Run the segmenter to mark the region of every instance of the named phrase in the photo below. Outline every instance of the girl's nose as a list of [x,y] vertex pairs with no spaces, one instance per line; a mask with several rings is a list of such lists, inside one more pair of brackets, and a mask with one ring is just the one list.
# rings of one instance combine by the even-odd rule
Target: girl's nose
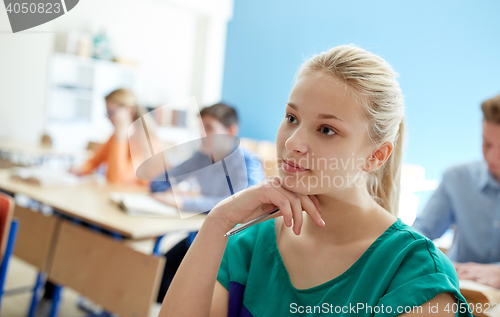
[[285,145],[286,149],[292,152],[299,154],[304,154],[308,152],[307,138],[303,130],[304,129],[299,128],[294,131],[294,133],[286,140]]

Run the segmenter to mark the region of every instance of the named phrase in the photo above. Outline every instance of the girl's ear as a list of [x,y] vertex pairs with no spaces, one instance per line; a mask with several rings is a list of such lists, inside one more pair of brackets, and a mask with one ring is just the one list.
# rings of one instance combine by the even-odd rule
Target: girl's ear
[[236,136],[238,135],[239,129],[238,125],[234,124],[232,125],[228,128],[228,134]]
[[379,168],[380,167],[387,161],[391,154],[394,147],[393,143],[391,142],[385,142],[377,149],[371,153],[371,156],[366,159],[366,163],[363,169],[363,171],[367,172],[371,172]]

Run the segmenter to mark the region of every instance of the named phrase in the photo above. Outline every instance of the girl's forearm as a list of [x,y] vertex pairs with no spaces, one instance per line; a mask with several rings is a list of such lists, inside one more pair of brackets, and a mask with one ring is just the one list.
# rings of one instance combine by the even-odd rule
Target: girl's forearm
[[194,242],[190,247],[179,268],[170,286],[162,305],[159,317],[168,317],[172,316],[179,317],[185,316],[189,317],[196,316],[209,316],[213,293],[219,268],[227,242],[227,238],[223,236],[227,231],[231,229],[231,226],[221,218],[216,216],[217,212],[214,208],[207,217]]

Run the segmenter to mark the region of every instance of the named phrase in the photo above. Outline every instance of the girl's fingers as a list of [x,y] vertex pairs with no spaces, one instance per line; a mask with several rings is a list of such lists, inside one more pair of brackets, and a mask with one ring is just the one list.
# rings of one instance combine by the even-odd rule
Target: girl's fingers
[[281,190],[282,188],[278,177],[271,177],[265,180],[265,186],[266,196],[268,196],[271,203],[273,198],[279,197],[284,199],[287,201],[289,208],[285,209],[281,209],[281,207],[275,204],[281,210],[274,216],[283,216],[284,222],[287,227],[291,227],[293,223],[293,212],[292,205],[289,199],[286,195],[284,191]]
[[[295,234],[300,234],[301,229],[303,222],[303,210],[305,210],[311,218],[315,224],[321,227],[325,225],[320,215],[319,202],[315,196],[312,200],[308,195],[302,195],[294,193],[282,187],[278,177],[273,180],[273,185],[275,185],[277,190],[285,195],[291,202],[294,219],[294,224],[293,229]],[[313,200],[314,198],[316,202],[316,205]]]
[[469,272],[462,272],[459,276],[460,279],[462,279],[475,280],[477,278],[476,275]]
[[322,228],[325,224],[320,214],[320,210],[318,207],[311,198],[310,196],[301,196],[301,203],[304,209],[316,225]]
[[[279,216],[283,216],[284,222],[287,227],[292,227],[295,234],[300,234],[303,223],[303,213],[304,209],[316,225],[320,227],[324,226],[324,222],[321,217],[320,212],[319,202],[316,196],[310,196],[297,194],[286,189],[282,186],[279,177],[272,177],[252,189],[261,192],[255,196],[253,195],[236,204],[241,206],[235,206],[235,208],[241,210],[241,215],[246,214],[243,219],[236,219],[239,217],[227,217],[230,222],[239,223],[243,220],[246,221],[253,218],[257,214],[262,214],[270,211],[277,207],[281,210],[268,219],[274,218]],[[242,210],[255,208],[260,206],[250,214],[247,214]],[[253,196],[258,200],[247,199]],[[235,198],[240,195],[235,195]]]
[[320,214],[321,212],[321,210],[318,198],[314,195],[309,195],[311,196],[308,196],[312,201],[318,210]]
[[[291,204],[288,198],[282,193],[275,190],[266,190],[266,197],[269,201],[266,203],[270,203],[276,206],[280,209],[280,212],[283,216],[284,222],[288,227],[292,226],[293,213]],[[272,210],[273,208],[269,209]]]
[[497,284],[496,286],[495,284],[491,279],[485,278],[480,278],[476,279],[476,283],[477,281],[478,283],[492,287],[497,288]]
[[303,222],[303,213],[302,215],[303,210],[300,198],[299,198],[295,196],[290,198],[289,197],[292,206],[293,218],[293,230],[296,235],[299,235],[300,233]]
[[303,207],[301,201],[301,199],[295,194],[287,190],[280,186],[279,187],[275,187],[276,191],[284,195],[289,201],[292,208],[293,218],[293,230],[296,235],[300,234],[300,230],[303,222],[303,214],[302,216]]
[[314,195],[309,196],[305,195],[296,194],[291,192],[284,188],[283,188],[280,183],[280,187],[284,192],[292,194],[295,197],[299,198],[301,206],[300,209],[300,228],[303,222],[302,219],[303,218],[302,214],[302,210],[305,210],[309,216],[317,226],[322,227],[326,225],[320,215],[321,211],[318,198]]
[[274,181],[275,188],[289,199],[292,207],[293,217],[293,230],[296,235],[300,234],[303,221],[303,210],[304,210],[300,196],[288,190],[281,186],[280,178],[275,178]]

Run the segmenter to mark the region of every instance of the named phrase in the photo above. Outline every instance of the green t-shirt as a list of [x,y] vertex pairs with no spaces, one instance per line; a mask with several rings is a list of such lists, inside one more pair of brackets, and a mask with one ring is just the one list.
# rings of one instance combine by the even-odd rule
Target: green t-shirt
[[[271,316],[275,317],[288,316],[397,316],[423,304],[442,292],[450,292],[458,299],[458,303],[448,306],[449,311],[457,312],[455,316],[473,316],[466,310],[466,301],[460,293],[457,275],[452,263],[431,241],[405,224],[399,219],[380,236],[349,269],[339,276],[327,282],[309,289],[296,289],[292,284],[279,252],[276,240],[275,223],[274,219],[254,226],[234,236],[230,237],[219,269],[218,280],[229,292],[229,317]],[[425,305],[421,310],[429,316],[436,312],[436,307]]]

